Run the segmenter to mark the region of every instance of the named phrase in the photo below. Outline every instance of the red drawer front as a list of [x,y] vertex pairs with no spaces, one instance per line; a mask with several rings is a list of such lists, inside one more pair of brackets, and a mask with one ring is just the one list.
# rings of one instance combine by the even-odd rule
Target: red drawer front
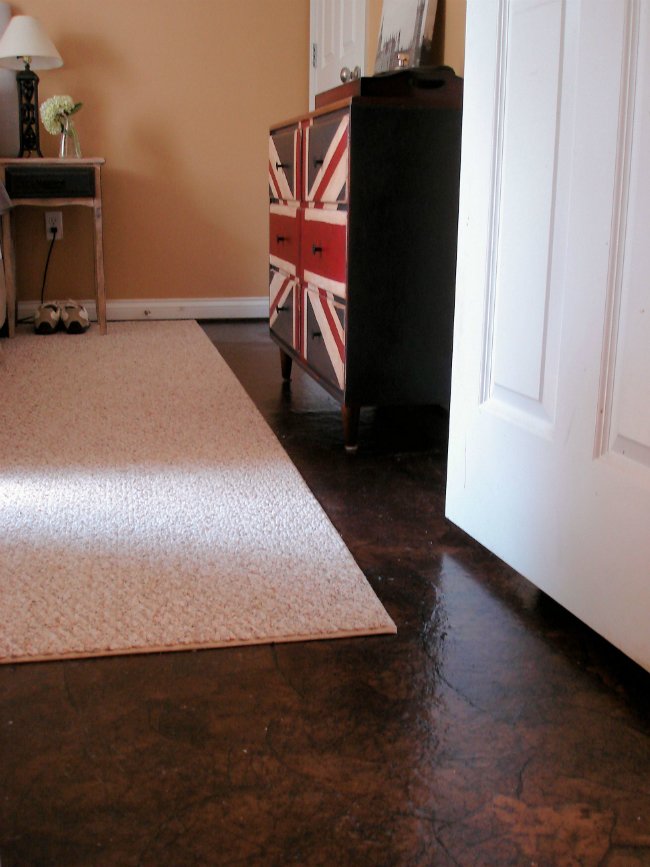
[[304,290],[303,308],[304,355],[308,364],[335,386],[342,390],[345,386],[345,306],[324,290],[309,288]]
[[270,230],[269,240],[270,264],[296,276],[299,259],[300,216],[298,206],[271,204],[270,209]]
[[271,132],[269,139],[269,193],[272,201],[282,201],[297,200],[299,196],[299,171],[300,165],[298,157],[301,133],[297,126]]
[[349,130],[349,113],[345,111],[317,117],[305,131],[305,140],[303,174],[304,178],[304,196],[306,201],[335,203],[347,201],[348,188],[349,148],[348,138]]
[[347,212],[338,210],[306,209],[303,216],[301,255],[301,265],[302,279],[306,282],[342,297],[346,296],[347,228]]

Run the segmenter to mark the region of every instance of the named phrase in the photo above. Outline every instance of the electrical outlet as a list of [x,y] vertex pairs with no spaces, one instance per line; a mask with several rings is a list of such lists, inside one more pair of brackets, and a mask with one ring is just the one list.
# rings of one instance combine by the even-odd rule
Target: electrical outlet
[[63,230],[62,211],[51,211],[49,212],[45,212],[45,221],[46,239],[51,242],[53,233],[52,230],[56,228],[56,240],[58,241],[62,240],[63,234]]

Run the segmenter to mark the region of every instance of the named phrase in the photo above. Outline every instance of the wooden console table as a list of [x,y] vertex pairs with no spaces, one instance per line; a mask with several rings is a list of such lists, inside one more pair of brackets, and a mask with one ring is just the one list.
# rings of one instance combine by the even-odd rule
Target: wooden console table
[[[102,202],[101,189],[101,168],[106,161],[102,158],[1,158],[0,163],[0,181],[7,187],[14,207],[34,206],[56,208],[74,205],[92,208],[94,217],[94,267],[96,308],[100,334],[106,334],[106,308],[103,261]],[[5,267],[8,331],[10,337],[14,336],[16,319],[16,271],[14,245],[12,210],[2,215],[2,244]],[[42,183],[36,182],[26,194],[12,195],[12,185],[7,183],[7,170],[30,170],[44,175]],[[86,178],[91,177],[93,182],[79,193],[74,192],[74,182],[71,188],[62,183],[62,193],[57,191],[56,174],[64,169],[68,181],[77,174]]]

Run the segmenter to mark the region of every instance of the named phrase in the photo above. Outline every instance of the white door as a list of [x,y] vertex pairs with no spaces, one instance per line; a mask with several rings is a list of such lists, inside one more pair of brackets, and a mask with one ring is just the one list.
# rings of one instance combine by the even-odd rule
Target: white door
[[650,0],[468,0],[457,290],[447,500],[447,516],[644,667],[650,669]]
[[314,107],[315,95],[342,84],[341,71],[344,67],[351,71],[358,67],[363,74],[365,62],[366,0],[310,0],[310,25],[311,33],[310,56],[310,110]]

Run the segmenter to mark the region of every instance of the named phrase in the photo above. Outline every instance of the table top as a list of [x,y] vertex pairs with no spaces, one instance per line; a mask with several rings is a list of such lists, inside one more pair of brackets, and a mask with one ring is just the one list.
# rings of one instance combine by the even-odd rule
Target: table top
[[45,166],[73,166],[77,165],[84,166],[100,166],[105,164],[105,158],[99,157],[65,158],[55,157],[2,157],[0,160],[0,166],[28,166],[32,165]]

